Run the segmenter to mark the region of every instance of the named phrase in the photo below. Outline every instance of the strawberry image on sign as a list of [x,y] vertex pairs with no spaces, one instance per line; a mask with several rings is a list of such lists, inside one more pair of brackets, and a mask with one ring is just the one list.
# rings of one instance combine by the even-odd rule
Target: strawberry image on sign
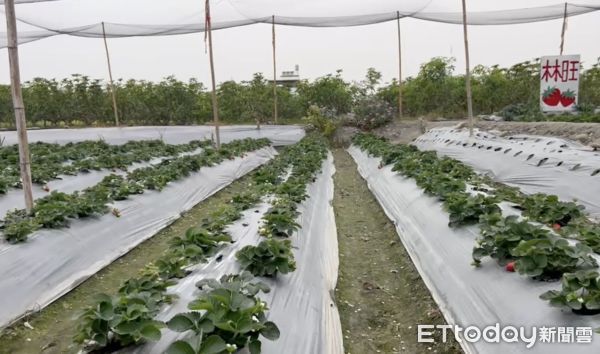
[[559,89],[555,87],[548,87],[544,92],[542,98],[542,100],[546,105],[551,106],[557,106],[561,100],[561,93]]
[[568,90],[561,94],[560,98],[560,102],[562,106],[567,107],[571,105],[575,102],[575,98],[576,96],[574,92],[570,90]]

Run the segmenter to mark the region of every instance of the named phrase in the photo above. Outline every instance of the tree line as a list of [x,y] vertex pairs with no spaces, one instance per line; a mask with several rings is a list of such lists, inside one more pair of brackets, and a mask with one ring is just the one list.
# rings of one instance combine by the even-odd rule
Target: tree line
[[[28,121],[31,126],[49,127],[64,126],[108,126],[114,124],[111,96],[106,82],[77,74],[63,80],[36,78],[23,84],[23,92]],[[202,83],[194,79],[184,82],[170,76],[159,82],[140,80],[117,80],[114,84],[121,124],[136,125],[201,124],[212,120],[210,92]],[[338,115],[359,111],[365,98],[376,99],[396,108],[398,102],[398,83],[395,79],[388,83],[382,83],[382,75],[371,67],[363,81],[344,81],[341,70],[314,80],[301,80],[295,89],[281,86],[277,88],[279,118],[284,122],[304,117],[310,106],[316,106]],[[539,110],[539,58],[503,68],[496,65],[489,67],[479,65],[474,68],[472,77],[473,105],[475,114],[489,114],[500,111],[512,119],[544,119]],[[417,75],[403,80],[403,107],[405,116],[457,118],[466,116],[465,76],[455,72],[454,58],[437,57],[422,65]],[[224,81],[218,86],[219,112],[222,122],[231,123],[253,122],[259,119],[264,122],[272,120],[273,94],[271,82],[260,74],[254,74],[251,81]],[[600,119],[591,113],[595,107],[600,106],[600,59],[582,71],[580,77],[580,109],[588,114],[575,119]],[[9,85],[0,85],[0,126],[13,128],[14,122]]]

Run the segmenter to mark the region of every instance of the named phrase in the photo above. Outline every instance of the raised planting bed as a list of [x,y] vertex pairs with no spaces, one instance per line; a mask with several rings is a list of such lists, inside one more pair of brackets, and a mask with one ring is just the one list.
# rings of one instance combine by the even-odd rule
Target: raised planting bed
[[[160,261],[150,264],[140,276],[125,283],[119,294],[102,296],[96,306],[91,306],[80,320],[79,335],[74,339],[88,350],[101,348],[110,351],[120,348],[120,352],[157,353],[198,352],[210,343],[216,353],[233,352],[243,348],[253,353],[300,353],[315,352],[342,353],[340,321],[331,296],[337,274],[337,244],[333,214],[330,204],[333,190],[331,157],[325,161],[326,149],[324,142],[315,138],[306,138],[298,144],[287,148],[270,163],[258,169],[253,175],[255,183],[245,192],[232,198],[230,202],[215,211],[213,215],[175,240]],[[287,228],[298,230],[289,235],[293,254],[298,266],[294,272],[263,278],[256,278],[237,263],[236,254],[244,247],[257,244],[266,237],[264,223],[270,223],[266,218],[275,203],[282,200],[296,201],[287,205],[298,213]],[[143,315],[132,319],[124,317],[134,302],[144,307]],[[100,309],[113,308],[105,319]],[[150,280],[148,274],[157,274]]]
[[[526,196],[516,190],[492,184],[487,178],[477,175],[468,167],[455,160],[437,157],[436,153],[420,151],[410,146],[396,146],[373,136],[361,135],[354,138],[355,145],[349,150],[358,165],[359,171],[390,218],[396,225],[399,236],[449,324],[465,327],[473,325],[482,329],[496,324],[517,326],[525,326],[530,334],[533,327],[549,326],[600,327],[600,318],[592,316],[580,316],[569,310],[558,311],[539,298],[541,293],[562,288],[561,284],[550,280],[596,269],[598,258],[587,245],[563,238],[562,227],[554,230],[550,226],[567,215],[571,218],[567,225],[576,220],[590,224],[582,214],[580,208],[572,208],[550,198],[555,207],[540,208],[539,203],[549,203],[548,198]],[[525,342],[507,343],[468,342],[463,335],[461,345],[466,352],[492,353],[521,352],[548,353],[588,353],[598,349],[597,344],[577,343],[538,343],[530,350]],[[543,295],[545,299],[556,296],[555,304],[561,303],[560,297],[566,294]],[[515,270],[525,276],[519,276],[509,270]],[[539,222],[549,222],[547,227]],[[573,291],[570,287],[563,292]]]
[[524,193],[531,194],[540,193],[556,195],[562,200],[567,202],[575,200],[584,207],[592,217],[600,219],[600,153],[582,145],[568,140],[539,136],[519,135],[502,137],[490,132],[476,131],[472,138],[466,129],[450,128],[436,128],[417,138],[413,144],[422,150],[435,150],[441,155],[456,159],[501,183],[520,188]]
[[[251,143],[234,142],[231,146],[239,146],[235,153],[225,148],[221,154],[210,153],[220,158],[201,167],[196,162],[205,161],[206,155],[191,156],[191,160],[184,160],[195,164],[196,173],[191,169],[186,173],[162,174],[159,166],[156,175],[145,174],[144,178],[151,176],[166,176],[172,180],[161,191],[141,189],[145,193],[125,198],[133,189],[123,189],[130,181],[125,178],[116,179],[119,183],[97,186],[96,192],[109,191],[112,196],[110,203],[100,197],[105,204],[97,203],[102,212],[84,217],[72,217],[73,208],[85,207],[84,194],[70,195],[57,194],[52,202],[58,204],[40,215],[47,221],[68,223],[69,227],[54,229],[35,227],[36,231],[31,234],[27,242],[14,244],[4,242],[0,244],[0,264],[5,276],[0,278],[0,290],[3,294],[4,305],[0,309],[0,326],[5,326],[30,311],[39,310],[70,290],[86,279],[171,223],[192,207],[237,179],[273,158],[277,152],[271,147],[264,147],[265,142],[255,141]],[[33,221],[41,220],[39,215],[33,217]],[[61,203],[61,197],[68,201]],[[164,164],[165,168],[172,164]],[[58,223],[58,227],[65,225]]]
[[[200,148],[210,146],[210,141],[201,141],[197,140],[184,144],[174,145],[166,144],[162,141],[156,140],[131,141],[121,145],[111,145],[101,140],[70,143],[63,145],[38,142],[30,145],[32,182],[37,184],[44,185],[53,180],[59,179],[63,176],[72,175],[105,169],[116,170],[125,170],[135,163],[144,163],[156,158],[174,157],[180,154],[192,152]],[[5,194],[10,187],[21,188],[18,147],[15,145],[0,148],[0,194]],[[48,185],[43,187],[48,190]]]

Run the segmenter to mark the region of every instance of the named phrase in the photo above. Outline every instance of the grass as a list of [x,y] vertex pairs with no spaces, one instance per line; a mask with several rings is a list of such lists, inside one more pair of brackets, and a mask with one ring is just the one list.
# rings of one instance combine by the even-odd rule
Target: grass
[[[335,187],[334,203],[340,251],[340,274],[336,291],[336,299],[340,313],[344,337],[345,352],[349,354],[390,353],[461,353],[460,349],[456,342],[442,343],[438,337],[435,343],[422,344],[417,342],[417,324],[445,324],[444,319],[398,238],[393,224],[389,221],[357,171],[353,160],[344,150],[336,149],[334,153],[337,172],[334,177]],[[75,353],[80,349],[73,345],[71,339],[77,326],[74,319],[81,310],[91,303],[97,293],[115,293],[123,281],[135,275],[148,263],[158,258],[166,248],[170,239],[181,234],[207,216],[215,206],[227,201],[235,194],[243,191],[249,181],[248,177],[244,177],[201,203],[171,225],[86,281],[69,293],[43,310],[4,330],[0,337],[0,353],[14,354],[27,353]],[[26,323],[34,329],[27,328]]]
[[387,353],[462,353],[460,346],[453,340],[443,344],[438,336],[435,343],[417,343],[417,324],[445,324],[445,320],[400,241],[393,224],[386,216],[358,172],[354,162],[348,153],[340,149],[333,150],[336,165],[334,205],[340,254],[340,265],[336,299],[340,313],[344,339],[345,353],[350,354]]

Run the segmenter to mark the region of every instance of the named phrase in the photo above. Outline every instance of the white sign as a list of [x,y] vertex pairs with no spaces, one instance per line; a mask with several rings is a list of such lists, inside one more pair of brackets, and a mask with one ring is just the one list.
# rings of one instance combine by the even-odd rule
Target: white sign
[[574,111],[578,101],[580,59],[580,55],[564,55],[562,56],[546,56],[541,58],[540,83],[540,107],[543,112]]

